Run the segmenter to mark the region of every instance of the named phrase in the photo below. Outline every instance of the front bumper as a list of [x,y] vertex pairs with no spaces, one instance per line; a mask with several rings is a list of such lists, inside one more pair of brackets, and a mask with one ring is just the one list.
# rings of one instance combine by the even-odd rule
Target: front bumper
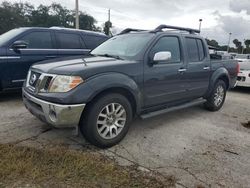
[[23,101],[26,108],[35,116],[42,121],[47,123],[53,126],[58,128],[65,127],[74,127],[78,125],[81,117],[81,115],[85,107],[85,104],[62,105],[60,104],[51,103],[37,98],[33,96],[28,93],[23,89]]

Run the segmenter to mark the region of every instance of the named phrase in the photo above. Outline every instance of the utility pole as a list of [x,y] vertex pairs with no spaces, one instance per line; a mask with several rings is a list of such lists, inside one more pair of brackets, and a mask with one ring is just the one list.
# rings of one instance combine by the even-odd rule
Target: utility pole
[[110,29],[111,25],[110,22],[111,24],[110,19],[110,8],[108,11],[108,34],[110,37]]
[[79,5],[78,0],[75,0],[75,7],[76,5],[75,10],[76,13],[75,14],[75,25],[76,29],[79,29]]
[[227,52],[229,53],[230,46],[230,42],[232,33],[230,31],[229,35],[229,38],[228,43]]
[[201,24],[203,20],[201,19],[199,19],[199,30],[201,33]]
[[244,44],[246,39],[243,40],[242,49],[242,55],[244,52]]

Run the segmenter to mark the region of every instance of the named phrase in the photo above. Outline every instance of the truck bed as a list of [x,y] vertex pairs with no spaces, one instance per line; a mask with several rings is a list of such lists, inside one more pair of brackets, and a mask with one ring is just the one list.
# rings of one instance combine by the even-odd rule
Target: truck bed
[[221,67],[222,67],[226,68],[229,74],[231,82],[230,85],[231,88],[234,87],[235,83],[236,83],[238,71],[237,70],[238,62],[235,60],[219,60],[211,59],[211,64],[212,68],[211,66],[212,71],[215,71]]

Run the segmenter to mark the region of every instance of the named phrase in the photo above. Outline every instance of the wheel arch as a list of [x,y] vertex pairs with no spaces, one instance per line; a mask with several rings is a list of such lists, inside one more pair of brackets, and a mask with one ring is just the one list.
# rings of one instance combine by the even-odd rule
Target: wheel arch
[[88,84],[92,91],[88,98],[86,102],[86,107],[90,106],[95,100],[103,96],[104,95],[111,93],[117,93],[122,95],[126,97],[130,103],[133,110],[133,114],[135,115],[139,113],[141,109],[142,99],[141,93],[138,84],[131,78],[126,75],[118,73],[114,73],[112,74],[108,74],[97,76],[90,80],[88,80]]
[[87,110],[91,105],[91,104],[95,102],[98,99],[105,95],[107,95],[111,93],[116,93],[122,95],[127,98],[127,99],[131,105],[132,111],[134,116],[137,114],[138,110],[138,106],[137,101],[135,97],[132,92],[127,89],[126,89],[122,87],[110,87],[112,88],[107,88],[97,93],[91,98],[90,102],[87,103],[86,108]]
[[212,75],[210,79],[210,83],[207,91],[205,97],[206,98],[210,95],[213,90],[214,86],[217,82],[218,80],[222,80],[224,81],[226,85],[226,87],[227,91],[230,87],[230,81],[229,74],[226,68],[222,67],[218,69],[212,74]]

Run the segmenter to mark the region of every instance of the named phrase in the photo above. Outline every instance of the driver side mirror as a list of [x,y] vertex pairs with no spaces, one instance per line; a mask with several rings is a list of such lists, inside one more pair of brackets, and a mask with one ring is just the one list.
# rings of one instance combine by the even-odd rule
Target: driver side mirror
[[171,52],[167,51],[163,51],[161,52],[157,52],[154,56],[153,62],[154,60],[154,62],[167,61],[171,59]]
[[16,41],[12,44],[12,48],[15,49],[22,49],[27,48],[28,44],[27,42],[23,41]]
[[153,59],[154,63],[156,63],[164,61],[165,62],[171,59],[171,52],[167,51],[160,51],[162,52],[158,52],[154,55]]

